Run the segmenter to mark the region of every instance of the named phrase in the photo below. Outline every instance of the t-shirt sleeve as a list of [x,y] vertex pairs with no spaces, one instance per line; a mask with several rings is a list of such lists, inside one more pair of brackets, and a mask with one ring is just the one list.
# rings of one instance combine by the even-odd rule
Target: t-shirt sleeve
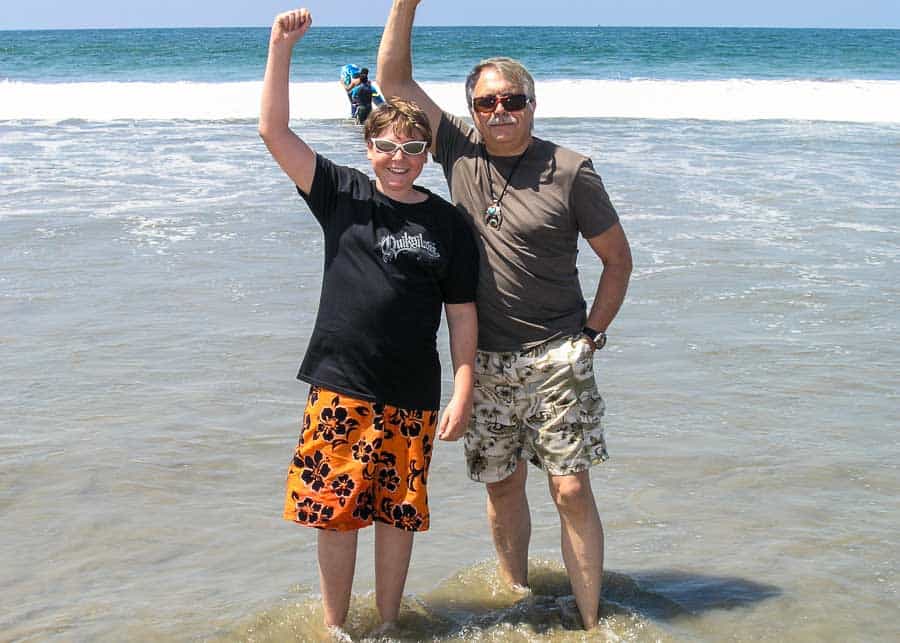
[[473,230],[465,221],[462,214],[455,207],[447,204],[453,217],[453,225],[452,250],[446,275],[440,285],[444,302],[450,304],[466,303],[475,301],[478,279],[479,255]]
[[321,155],[317,154],[314,176],[309,194],[304,193],[300,186],[296,187],[298,193],[305,200],[311,211],[322,227],[326,227],[342,195],[357,196],[368,186],[368,178],[355,169],[338,165]]
[[588,239],[603,233],[619,221],[618,215],[606,191],[601,178],[594,168],[591,160],[587,159],[580,166],[577,171],[570,195],[570,207],[575,217],[580,232],[583,237]]
[[435,138],[435,150],[433,156],[434,160],[442,166],[448,179],[454,161],[477,145],[476,136],[474,128],[455,116],[443,111]]

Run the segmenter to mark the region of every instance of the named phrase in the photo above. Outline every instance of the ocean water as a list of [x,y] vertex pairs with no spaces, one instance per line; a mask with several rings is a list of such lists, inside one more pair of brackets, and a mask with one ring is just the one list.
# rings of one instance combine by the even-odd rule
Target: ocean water
[[[633,248],[635,268],[628,298],[596,363],[612,459],[591,474],[607,537],[602,629],[588,635],[573,628],[574,606],[560,560],[558,522],[542,476],[531,470],[533,596],[520,600],[499,585],[484,515],[484,489],[466,479],[460,444],[439,443],[430,480],[432,530],[417,537],[400,626],[388,640],[469,641],[895,641],[898,633],[900,324],[900,73],[897,31],[427,28],[416,31],[416,74],[447,109],[462,114],[465,69],[482,56],[505,53],[523,58],[538,79],[537,134],[591,155],[619,211]],[[266,43],[265,29],[0,33],[0,594],[0,640],[135,640],[322,641],[313,532],[280,520],[282,489],[307,388],[293,379],[316,316],[322,256],[320,230],[260,142],[255,122]],[[314,148],[338,162],[367,167],[359,130],[347,122],[336,70],[347,60],[373,66],[379,29],[313,29],[294,57],[293,126]],[[355,640],[376,640],[371,530],[362,532],[349,629]],[[585,245],[578,262],[585,291],[592,292],[601,269]],[[447,196],[441,172],[429,163],[419,182]],[[449,391],[449,357],[443,329],[440,342]]]

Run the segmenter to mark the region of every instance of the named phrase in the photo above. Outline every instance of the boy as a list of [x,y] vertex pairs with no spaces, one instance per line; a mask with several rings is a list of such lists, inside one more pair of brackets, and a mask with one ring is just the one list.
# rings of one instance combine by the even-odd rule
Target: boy
[[[322,293],[316,324],[298,376],[311,384],[300,440],[288,476],[284,517],[291,521],[318,528],[318,558],[326,626],[341,627],[347,617],[354,570],[358,529],[375,523],[376,603],[382,620],[389,624],[397,618],[415,533],[429,528],[426,485],[434,437],[456,441],[464,432],[471,410],[477,324],[474,304],[478,259],[473,233],[461,215],[451,204],[413,183],[425,164],[433,133],[423,112],[411,102],[397,100],[378,109],[368,118],[364,130],[368,157],[376,177],[374,181],[354,169],[338,166],[316,153],[289,128],[288,75],[292,48],[312,24],[308,10],[300,9],[278,15],[273,24],[263,90],[259,131],[272,155],[295,184],[325,232],[325,264]],[[443,304],[447,315],[454,372],[454,393],[438,423],[441,378],[435,339]]]

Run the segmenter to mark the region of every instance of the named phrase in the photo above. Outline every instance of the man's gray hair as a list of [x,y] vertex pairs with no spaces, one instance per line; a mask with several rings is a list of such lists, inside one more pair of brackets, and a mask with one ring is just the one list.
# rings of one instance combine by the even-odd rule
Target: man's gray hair
[[482,61],[473,68],[466,79],[466,97],[469,110],[472,109],[473,92],[482,72],[486,68],[493,68],[507,81],[516,86],[532,101],[536,98],[533,77],[519,61],[506,57],[493,57]]

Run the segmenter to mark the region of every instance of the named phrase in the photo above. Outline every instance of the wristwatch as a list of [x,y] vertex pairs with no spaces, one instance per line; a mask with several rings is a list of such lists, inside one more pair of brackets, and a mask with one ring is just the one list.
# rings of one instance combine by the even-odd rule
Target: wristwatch
[[606,331],[598,331],[586,326],[584,326],[581,331],[582,335],[588,339],[594,347],[595,350],[600,350],[605,346],[607,339]]

